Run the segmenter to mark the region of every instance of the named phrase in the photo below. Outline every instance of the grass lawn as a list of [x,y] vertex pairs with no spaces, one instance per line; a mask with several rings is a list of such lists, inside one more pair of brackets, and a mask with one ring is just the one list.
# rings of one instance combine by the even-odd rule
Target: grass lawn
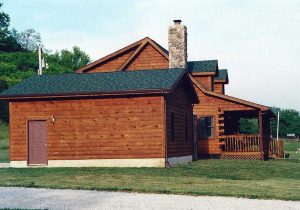
[[19,186],[30,187],[84,189],[91,190],[126,191],[158,193],[168,193],[177,194],[227,196],[292,200],[300,200],[300,160],[294,160],[247,161],[230,160],[201,160],[189,164],[171,168],[40,168],[18,169],[8,168],[4,169],[0,169],[0,186]]
[[[300,156],[299,159],[289,160],[254,161],[222,160],[202,160],[186,165],[170,168],[34,168],[22,169],[4,168],[0,169],[0,186],[13,186],[36,187],[44,188],[101,190],[118,191],[132,191],[137,192],[160,193],[199,195],[229,196],[255,198],[279,199],[290,200],[300,200]],[[7,126],[0,126],[0,162],[4,162],[8,161],[8,130]],[[285,144],[286,150],[295,152],[298,146],[289,142]]]
[[290,159],[300,159],[300,152],[297,153],[297,149],[299,149],[300,147],[300,141],[289,140],[285,140],[284,143],[284,148],[285,152],[290,153]]

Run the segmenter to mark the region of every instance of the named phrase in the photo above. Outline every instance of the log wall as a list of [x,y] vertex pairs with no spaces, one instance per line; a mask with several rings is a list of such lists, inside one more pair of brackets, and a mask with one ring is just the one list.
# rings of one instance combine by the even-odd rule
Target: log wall
[[217,155],[221,153],[221,150],[219,144],[219,114],[221,110],[233,111],[234,110],[254,110],[253,108],[240,104],[236,103],[223,99],[206,95],[196,87],[195,86],[199,99],[200,97],[200,103],[194,105],[194,112],[197,116],[197,118],[201,117],[202,116],[213,116],[214,118],[214,127],[215,127],[214,131],[214,136],[213,138],[201,139],[198,137],[198,154],[203,155]]
[[[191,99],[188,94],[187,85],[186,87],[183,81],[178,85],[171,97],[167,97],[166,102],[166,117],[167,139],[167,151],[168,157],[174,157],[192,155],[193,151],[193,124],[192,126],[193,118],[193,108],[191,103]],[[174,114],[174,123],[175,125],[174,129],[175,137],[174,141],[171,141],[171,112],[175,113]],[[187,122],[188,132],[186,137],[185,129],[185,115],[187,118]]]
[[222,83],[214,83],[214,92],[220,93],[221,94],[225,94],[225,85]]
[[[153,47],[149,44],[147,44],[141,51],[125,68],[125,70],[137,70],[158,69],[167,69],[169,64],[168,60]],[[87,71],[87,73],[104,72],[116,71],[119,67],[121,67],[124,62],[131,56],[136,48],[133,49],[115,57],[106,62],[105,62],[94,67]]]
[[214,82],[213,77],[214,76],[209,75],[205,75],[203,76],[194,76],[195,79],[206,89],[212,91],[214,87],[213,80]]
[[[164,158],[165,156],[164,108],[164,100],[162,96],[153,96],[149,97],[118,98],[67,100],[35,101],[19,102],[15,101],[10,103],[10,159],[13,161],[27,159],[27,126],[28,120],[41,119],[47,120],[48,124],[48,160],[55,160],[99,159],[130,158]],[[51,123],[50,119],[53,114],[56,123]]]
[[153,47],[149,44],[148,43],[145,47],[129,65],[126,69],[129,70],[138,70],[157,69],[168,69],[169,65],[169,63],[167,59],[162,55]]
[[119,55],[109,60],[108,61],[95,66],[96,67],[93,67],[89,70],[86,72],[89,73],[104,72],[108,72],[115,71],[123,64],[130,55],[134,52],[135,48],[127,52]]

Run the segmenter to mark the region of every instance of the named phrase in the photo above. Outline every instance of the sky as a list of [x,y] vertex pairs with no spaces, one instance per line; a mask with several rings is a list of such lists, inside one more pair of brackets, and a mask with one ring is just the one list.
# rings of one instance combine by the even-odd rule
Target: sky
[[183,24],[187,26],[188,34],[188,61],[197,60],[218,59],[219,67],[228,69],[229,77],[229,83],[226,87],[226,94],[268,106],[275,106],[283,108],[300,110],[300,0],[214,0],[112,0],[108,1],[96,0],[0,0],[4,3],[3,10],[11,16],[11,26],[20,31],[32,28],[40,33],[45,48],[53,50],[70,49],[76,45],[89,54],[93,61],[147,36],[153,39],[167,49],[168,37],[168,27],[174,19],[181,19]]

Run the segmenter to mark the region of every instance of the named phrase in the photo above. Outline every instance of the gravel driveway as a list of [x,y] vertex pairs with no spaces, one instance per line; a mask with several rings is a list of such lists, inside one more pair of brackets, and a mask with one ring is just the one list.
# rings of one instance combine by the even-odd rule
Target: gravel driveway
[[87,209],[91,210],[96,209],[141,209],[145,210],[152,209],[180,209],[227,210],[232,209],[255,210],[300,210],[300,202],[272,200],[259,200],[239,198],[200,196],[166,195],[162,194],[144,194],[136,193],[114,192],[91,191],[77,190],[61,190],[41,189],[27,188],[5,187],[0,187],[0,208],[14,208],[49,209],[81,209],[79,210]]

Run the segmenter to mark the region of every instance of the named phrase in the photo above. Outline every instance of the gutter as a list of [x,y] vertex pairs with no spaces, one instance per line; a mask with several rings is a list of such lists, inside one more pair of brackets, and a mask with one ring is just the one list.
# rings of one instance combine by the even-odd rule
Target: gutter
[[107,96],[113,96],[132,95],[142,95],[165,94],[169,94],[171,90],[167,89],[163,89],[159,90],[153,90],[127,91],[106,92],[90,93],[73,93],[67,94],[69,93],[48,95],[43,94],[37,95],[13,95],[1,96],[0,94],[0,99],[6,100],[13,99],[32,99],[59,98],[64,98],[83,97],[88,97]]

